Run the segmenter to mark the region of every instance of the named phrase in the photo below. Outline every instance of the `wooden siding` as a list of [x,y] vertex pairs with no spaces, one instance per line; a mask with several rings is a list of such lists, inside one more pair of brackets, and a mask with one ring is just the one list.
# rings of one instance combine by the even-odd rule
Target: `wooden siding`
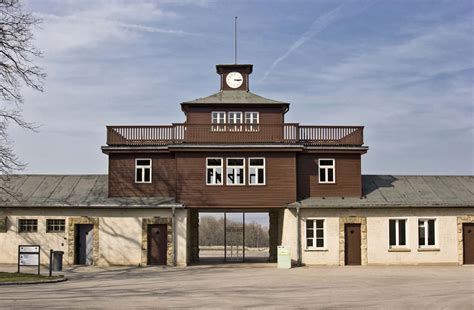
[[[142,153],[138,154],[109,154],[109,196],[112,197],[176,197],[176,170],[174,154],[147,154]],[[135,183],[135,158],[152,158],[152,183]]]
[[[362,195],[361,185],[361,155],[359,154],[307,154],[302,153],[297,155],[298,190],[298,200],[305,199],[311,197],[357,197]],[[320,184],[318,181],[318,158],[335,158],[336,183],[332,184]]]
[[243,118],[245,117],[244,112],[259,112],[259,120],[260,124],[282,124],[284,121],[284,116],[282,108],[270,107],[265,108],[261,107],[257,108],[258,107],[187,107],[187,118],[186,122],[190,124],[211,124],[211,111],[219,111],[230,112],[234,111],[239,112],[243,112]]
[[[266,153],[262,152],[230,153],[203,153],[191,152],[189,153],[182,152],[176,153],[178,181],[177,185],[178,197],[178,201],[183,203],[187,206],[212,206],[221,207],[244,206],[250,207],[265,206],[281,207],[296,200],[296,157],[295,153]],[[248,186],[206,185],[206,157],[223,157],[225,162],[225,157],[265,157],[266,161],[266,185],[260,186]],[[248,184],[248,160],[246,160],[246,184]]]

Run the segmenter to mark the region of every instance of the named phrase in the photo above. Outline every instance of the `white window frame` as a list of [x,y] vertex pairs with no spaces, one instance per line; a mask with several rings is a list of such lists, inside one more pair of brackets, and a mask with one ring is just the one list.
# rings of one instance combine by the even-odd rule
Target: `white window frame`
[[[260,130],[259,129],[259,112],[253,111],[248,111],[244,113],[244,121],[246,125],[245,128],[245,130],[251,132]],[[254,115],[255,113],[256,117],[254,119]],[[256,122],[255,123],[252,121],[256,120]]]
[[[46,221],[45,225],[46,227],[46,233],[65,233],[66,227],[66,221],[65,219],[51,218],[47,218]],[[51,223],[51,222],[54,221],[61,221],[65,224]],[[63,229],[62,230],[58,230],[57,228],[59,227]],[[52,226],[50,227],[54,227],[53,229],[49,229],[50,225]]]
[[[226,178],[226,176],[224,173],[223,165],[224,161],[223,158],[219,157],[206,157],[206,162],[205,179],[206,185],[213,186],[222,186],[224,183],[224,178]],[[209,166],[207,161],[211,159],[217,159],[221,161],[221,162],[220,166]],[[220,168],[221,172],[221,183],[216,183],[217,179],[216,178],[216,168]],[[213,177],[211,183],[208,183],[208,172],[209,168],[213,170]]]
[[[134,170],[135,176],[135,183],[140,184],[144,183],[147,184],[152,183],[152,165],[153,163],[151,158],[136,158],[135,161],[135,172]],[[145,181],[145,169],[148,168],[150,169],[150,179],[149,181]],[[138,165],[138,161],[140,160],[147,160],[149,161],[149,165]],[[137,178],[137,170],[140,169],[141,169],[142,181],[138,181]]]
[[[307,250],[311,250],[322,251],[327,250],[327,232],[326,234],[327,228],[327,222],[326,218],[306,218],[304,222],[305,224],[305,249]],[[318,247],[317,244],[316,229],[317,231],[316,225],[316,221],[318,220],[322,220],[323,222],[323,247]],[[314,246],[310,247],[307,245],[307,240],[311,238],[307,237],[307,229],[308,231],[307,225],[307,221],[313,221],[313,236],[311,239],[313,240],[313,245]]]
[[[229,111],[228,113],[228,117],[229,131],[242,131],[243,117],[243,113],[239,111]],[[238,117],[234,117],[238,115],[240,116]],[[239,121],[241,122],[236,122]],[[235,124],[237,125],[232,125]]]
[[[387,222],[388,224],[388,248],[391,249],[408,249],[409,247],[409,222],[408,218],[389,218]],[[401,220],[405,221],[405,245],[399,245],[400,242],[399,237],[399,221],[402,221]],[[396,221],[395,228],[395,245],[390,245],[390,220],[394,220]]]
[[[322,158],[318,159],[318,182],[321,184],[332,184],[336,183],[336,160],[333,158]],[[333,171],[333,181],[328,181],[328,169],[332,169]],[[323,160],[330,160],[334,163],[331,166],[327,165],[325,165],[321,166],[321,161],[325,161]],[[324,169],[325,175],[325,181],[322,181],[321,178],[321,169]]]
[[[241,157],[228,157],[230,158],[226,158],[226,172],[225,176],[226,180],[226,185],[231,186],[242,186],[246,185],[246,171],[245,166],[246,168],[246,162],[245,158]],[[243,169],[243,173],[242,175],[243,179],[243,183],[240,184],[236,183],[229,183],[228,178],[229,169],[241,169],[239,168]],[[229,168],[229,160],[233,160],[231,159],[236,159],[244,161],[242,162],[244,163],[240,166],[230,166],[233,168]],[[235,170],[234,172],[234,177],[235,175]]]
[[[248,185],[251,186],[265,186],[266,184],[266,158],[264,157],[252,157],[248,158]],[[263,167],[263,183],[251,183],[251,167],[254,167],[258,169],[262,169]],[[252,159],[263,159],[263,165],[252,165],[250,164]],[[258,182],[258,174],[256,177],[256,181]]]
[[[22,218],[17,220],[17,233],[37,233],[39,228],[39,223],[38,219],[24,218]],[[22,221],[36,221],[36,225],[28,224],[25,226],[30,227],[36,227],[36,229],[32,231],[28,230],[24,231],[21,230],[21,227],[20,222]]]
[[[211,114],[211,123],[214,124],[225,124],[227,120],[227,113],[224,111],[212,111]],[[213,131],[225,131],[226,129],[226,125],[216,126],[215,125],[211,127],[212,132]],[[214,115],[219,115],[219,116],[215,118]],[[217,122],[213,122],[216,118]],[[223,115],[223,118],[219,117]]]
[[[418,247],[419,248],[437,248],[438,246],[438,219],[434,217],[425,217],[421,218],[417,218],[417,233],[418,241],[417,239]],[[430,220],[434,220],[434,244],[432,245],[428,245],[428,221]],[[419,235],[420,221],[423,221],[425,224],[424,231],[425,229],[425,245],[420,244],[419,241]]]

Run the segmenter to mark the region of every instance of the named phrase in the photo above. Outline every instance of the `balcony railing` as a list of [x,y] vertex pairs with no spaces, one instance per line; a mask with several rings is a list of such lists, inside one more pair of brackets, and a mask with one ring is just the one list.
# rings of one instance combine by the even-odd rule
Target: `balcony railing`
[[107,145],[112,146],[153,146],[186,143],[225,144],[252,144],[273,143],[300,144],[320,146],[363,146],[363,126],[303,126],[295,123],[275,124],[186,124],[182,123],[164,126],[107,126]]

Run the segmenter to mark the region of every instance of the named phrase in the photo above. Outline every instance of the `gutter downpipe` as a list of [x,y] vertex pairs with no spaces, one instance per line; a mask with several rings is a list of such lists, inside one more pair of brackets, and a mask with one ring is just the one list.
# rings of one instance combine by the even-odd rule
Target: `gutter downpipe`
[[297,220],[297,266],[301,266],[301,232],[300,213],[300,205],[298,204],[297,208],[296,206]]
[[175,224],[176,226],[175,215],[175,208],[173,205],[172,210],[172,231],[173,249],[173,265],[175,268],[177,259],[176,256],[177,251],[176,250],[176,229]]

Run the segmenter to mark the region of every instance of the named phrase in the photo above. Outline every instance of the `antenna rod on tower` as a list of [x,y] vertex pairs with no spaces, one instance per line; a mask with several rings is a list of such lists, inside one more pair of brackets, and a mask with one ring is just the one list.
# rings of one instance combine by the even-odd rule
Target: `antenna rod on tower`
[[235,30],[234,28],[235,36],[234,34],[235,42],[234,41],[235,48],[235,64],[237,64],[237,16],[235,16]]

